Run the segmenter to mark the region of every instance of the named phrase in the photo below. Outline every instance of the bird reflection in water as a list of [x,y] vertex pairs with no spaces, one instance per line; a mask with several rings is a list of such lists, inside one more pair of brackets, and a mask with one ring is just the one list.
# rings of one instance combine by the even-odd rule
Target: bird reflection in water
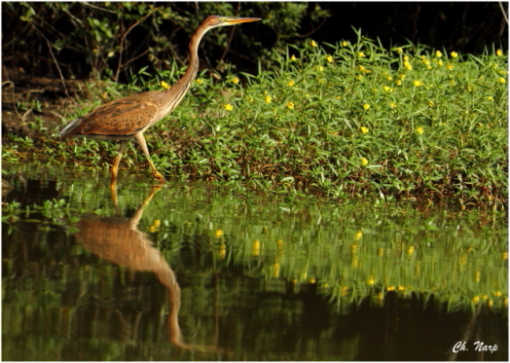
[[[154,247],[147,234],[138,230],[138,224],[146,207],[157,192],[162,188],[162,184],[152,188],[150,193],[131,218],[113,217],[106,218],[93,215],[84,215],[76,225],[79,231],[75,236],[77,242],[83,245],[86,249],[104,259],[123,267],[129,268],[136,271],[152,271],[168,291],[169,295],[170,308],[168,317],[169,339],[173,345],[182,349],[206,352],[218,351],[217,346],[207,347],[198,347],[187,344],[183,341],[178,320],[178,314],[181,302],[180,288],[173,271],[158,249]],[[120,215],[117,203],[116,189],[112,196],[118,214]]]

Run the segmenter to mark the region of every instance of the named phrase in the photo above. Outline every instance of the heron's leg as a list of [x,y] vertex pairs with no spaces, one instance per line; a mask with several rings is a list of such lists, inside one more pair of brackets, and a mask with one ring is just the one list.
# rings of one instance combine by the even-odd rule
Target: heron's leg
[[110,189],[112,194],[112,198],[115,205],[117,205],[117,183],[118,169],[123,153],[125,150],[128,141],[122,141],[120,147],[119,151],[112,166],[111,171],[111,178]]
[[111,171],[112,177],[112,181],[117,179],[118,172],[118,168],[124,151],[125,151],[127,144],[128,141],[126,140],[121,142],[119,151],[112,167]]
[[152,170],[153,177],[158,180],[161,181],[166,181],[166,180],[157,170],[152,160],[151,159],[143,134],[140,133],[135,135],[136,140],[140,146],[146,157]]
[[113,203],[116,209],[117,208],[118,208],[117,188],[117,180],[112,177],[110,185],[110,189]]

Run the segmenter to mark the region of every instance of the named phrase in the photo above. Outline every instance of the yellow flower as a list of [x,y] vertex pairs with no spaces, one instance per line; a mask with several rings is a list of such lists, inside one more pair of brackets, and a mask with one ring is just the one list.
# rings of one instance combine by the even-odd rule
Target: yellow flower
[[342,47],[346,47],[350,44],[349,41],[342,41],[341,44]]
[[363,66],[361,64],[358,68],[360,72],[367,74],[370,74],[371,72],[372,71],[367,69]]
[[225,104],[224,106],[225,110],[230,111],[231,111],[235,108],[230,104]]
[[414,82],[413,80],[413,84],[415,87],[419,87],[423,85],[423,83],[419,80],[415,80]]
[[221,229],[217,229],[215,232],[215,236],[216,238],[220,238],[222,237],[224,233]]
[[442,60],[438,60],[437,62],[438,66],[443,66],[443,64]]
[[290,61],[296,61],[296,59],[295,55],[292,55],[290,59]]
[[310,43],[312,47],[317,47],[317,43],[313,40],[312,39]]
[[428,106],[430,107],[434,107],[435,103],[431,100],[428,101]]
[[397,106],[394,102],[390,102],[389,104],[390,108],[394,108],[393,109],[397,107]]
[[419,126],[421,127],[417,127],[416,130],[416,132],[421,135],[422,133],[423,135],[424,131],[423,127]]
[[252,255],[257,256],[261,253],[260,252],[261,244],[259,240],[254,240],[252,246]]
[[367,56],[362,52],[358,52],[357,55],[359,58],[363,58]]
[[322,66],[318,66],[318,71],[320,72],[324,71],[324,67]]
[[203,84],[203,80],[199,78],[200,79],[196,79],[195,82],[198,84]]
[[292,80],[291,79],[288,83],[288,86],[291,87],[296,83]]
[[292,102],[288,102],[286,105],[286,107],[290,109],[294,109],[295,104]]
[[360,132],[361,130],[362,134],[365,134],[369,132],[369,129],[366,127],[362,126],[361,128],[360,126]]
[[[359,240],[363,236],[363,232],[360,230],[358,230],[355,235],[355,240]],[[363,165],[366,165],[368,163],[367,159],[363,158],[361,158],[361,161]],[[364,164],[363,160],[367,162]]]
[[409,63],[411,62],[405,61],[404,60],[404,65],[405,69],[409,71],[413,70],[413,68],[411,64]]
[[395,286],[391,285],[392,286],[389,286],[385,289],[388,291],[394,291],[395,290]]
[[264,99],[265,103],[269,104],[270,102],[271,104],[272,99],[270,95],[266,95]]
[[488,96],[487,99],[489,101],[493,101],[493,97],[492,96]]
[[506,83],[506,79],[502,77],[499,77],[498,82],[504,84]]
[[392,81],[394,79],[389,75],[387,75],[386,78],[388,81]]
[[366,158],[362,157],[361,159],[360,157],[360,162],[362,166],[364,166],[368,165],[368,160]]
[[397,53],[399,54],[403,54],[403,52],[402,48],[398,47],[400,48],[396,48]]
[[160,85],[166,90],[170,89],[170,86],[168,85],[169,84],[163,81],[162,82],[161,80]]
[[330,63],[332,63],[334,59],[333,58],[331,55],[328,55],[326,58],[326,60]]
[[501,49],[497,49],[496,54],[498,56],[502,56],[503,55],[503,51]]
[[389,93],[393,92],[393,88],[386,86],[383,87],[383,88],[385,92]]
[[446,68],[450,70],[454,69],[454,66],[450,63],[449,62],[446,66]]
[[442,52],[438,50],[435,52],[435,56],[438,58],[442,57]]
[[160,227],[161,223],[161,221],[159,220],[154,220],[152,225],[149,227],[149,231],[150,233],[154,233],[158,231]]
[[235,77],[231,79],[231,82],[235,84],[238,84],[240,80],[239,79],[238,77]]
[[399,79],[397,79],[395,83],[397,83],[395,84],[399,86],[402,85],[402,81]]
[[370,105],[366,103],[364,105],[363,103],[363,108],[364,110],[368,110],[370,107]]
[[457,58],[458,57],[458,53],[454,51],[453,50],[450,54],[451,57],[453,58]]

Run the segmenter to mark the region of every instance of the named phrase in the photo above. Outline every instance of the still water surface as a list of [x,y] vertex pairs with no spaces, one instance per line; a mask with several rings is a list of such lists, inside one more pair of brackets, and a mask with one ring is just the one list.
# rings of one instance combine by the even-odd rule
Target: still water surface
[[231,192],[208,185],[170,184],[155,190],[134,177],[120,182],[116,198],[108,189],[108,180],[91,175],[76,180],[57,180],[43,173],[35,176],[5,175],[11,186],[3,195],[2,264],[2,360],[423,360],[508,360],[507,268],[507,231],[505,217],[442,211],[420,212],[412,205],[349,204],[301,201],[289,195]]

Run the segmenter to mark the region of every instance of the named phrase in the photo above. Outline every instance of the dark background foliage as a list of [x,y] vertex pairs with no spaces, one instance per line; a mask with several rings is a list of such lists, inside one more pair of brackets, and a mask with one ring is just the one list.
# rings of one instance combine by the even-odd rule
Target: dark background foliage
[[393,3],[365,2],[284,3],[200,2],[170,3],[151,2],[135,3],[100,3],[96,2],[52,3],[2,3],[2,64],[5,70],[21,70],[29,75],[68,79],[105,78],[124,82],[145,66],[150,74],[157,69],[170,69],[174,60],[182,67],[186,62],[189,37],[207,15],[214,14],[262,17],[261,22],[213,31],[208,34],[200,49],[201,67],[222,71],[234,65],[239,71],[256,72],[259,64],[266,69],[271,68],[275,57],[287,51],[286,44],[297,44],[310,37],[318,41],[332,43],[342,40],[356,40],[354,29],[361,29],[363,35],[373,39],[379,38],[384,46],[404,45],[410,42],[425,44],[437,49],[477,54],[492,46],[507,51],[508,28],[502,8],[507,12],[509,4],[496,2],[432,3],[406,2]]

